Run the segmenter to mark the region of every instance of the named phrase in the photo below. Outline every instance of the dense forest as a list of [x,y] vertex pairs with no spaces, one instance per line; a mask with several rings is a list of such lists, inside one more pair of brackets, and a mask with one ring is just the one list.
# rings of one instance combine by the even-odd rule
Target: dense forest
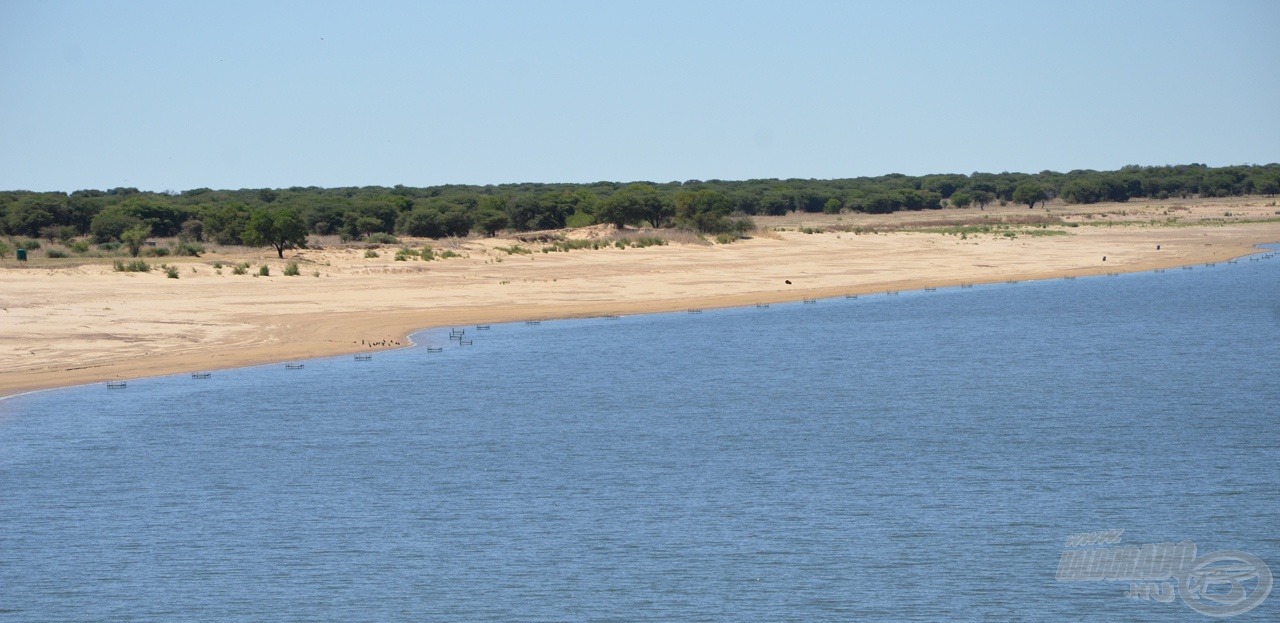
[[338,235],[350,240],[383,233],[433,238],[582,226],[599,223],[678,227],[714,234],[740,233],[751,226],[750,216],[806,212],[839,212],[888,213],[901,210],[929,210],[946,206],[979,209],[996,202],[1035,205],[1054,198],[1076,203],[1280,193],[1280,164],[1215,167],[1194,164],[1171,166],[1128,166],[1116,171],[1075,170],[1070,172],[941,174],[920,176],[892,175],[833,180],[777,179],[575,184],[537,183],[472,186],[317,188],[215,190],[207,188],[161,193],[124,188],[62,192],[0,191],[0,234],[67,240],[89,235],[98,243],[116,242],[134,236],[181,236],[184,240],[285,247],[309,234]]

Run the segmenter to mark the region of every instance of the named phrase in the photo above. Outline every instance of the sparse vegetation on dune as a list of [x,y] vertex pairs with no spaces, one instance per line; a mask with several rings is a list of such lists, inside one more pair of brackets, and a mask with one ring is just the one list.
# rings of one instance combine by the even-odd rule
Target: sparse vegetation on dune
[[144,261],[139,259],[127,262],[120,260],[116,260],[114,263],[114,270],[118,272],[149,272],[152,268]]
[[548,245],[541,248],[542,253],[556,252],[565,252],[582,249],[599,249],[600,245],[599,240],[583,239],[577,240],[565,240],[555,241]]

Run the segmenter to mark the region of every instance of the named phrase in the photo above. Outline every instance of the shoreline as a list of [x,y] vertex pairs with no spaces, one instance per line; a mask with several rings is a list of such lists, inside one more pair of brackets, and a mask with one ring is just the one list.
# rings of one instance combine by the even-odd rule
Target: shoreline
[[[907,276],[869,283],[814,287],[786,288],[664,298],[621,299],[575,303],[515,305],[490,302],[433,310],[335,311],[319,311],[289,314],[287,324],[268,327],[266,333],[293,332],[279,337],[289,342],[252,345],[218,344],[198,347],[189,352],[112,361],[70,369],[28,372],[0,383],[0,401],[32,393],[119,380],[131,380],[277,364],[292,361],[326,358],[415,347],[410,334],[450,327],[610,316],[677,312],[692,309],[715,309],[799,302],[806,299],[825,299],[956,286],[1135,273],[1232,260],[1267,251],[1262,244],[1280,244],[1280,237],[1270,241],[1203,247],[1199,253],[1174,255],[1111,266],[1079,266],[1062,270],[1024,270],[998,274],[974,275],[968,278]],[[403,344],[361,349],[355,340],[335,340],[358,327],[365,334],[389,335]]]

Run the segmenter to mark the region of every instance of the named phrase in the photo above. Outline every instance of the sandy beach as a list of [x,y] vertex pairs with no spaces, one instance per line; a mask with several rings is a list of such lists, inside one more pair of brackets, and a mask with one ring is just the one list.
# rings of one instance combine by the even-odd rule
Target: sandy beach
[[[1280,209],[1273,198],[1252,197],[1221,200],[1067,206],[1050,204],[1048,214],[1064,222],[1042,226],[1018,221],[1046,216],[1046,210],[1014,206],[877,215],[802,215],[756,218],[760,230],[751,239],[712,245],[684,235],[661,247],[540,252],[545,243],[530,239],[482,238],[448,241],[408,240],[374,250],[379,257],[366,257],[367,245],[319,242],[322,248],[288,251],[281,261],[269,249],[217,248],[199,258],[151,258],[148,262],[178,266],[180,279],[169,279],[162,270],[140,273],[113,272],[111,259],[40,260],[21,265],[9,257],[0,264],[0,396],[42,388],[336,355],[407,344],[406,335],[422,328],[734,306],[938,286],[1135,271],[1227,260],[1254,252],[1257,244],[1280,241]],[[461,257],[431,261],[394,259],[397,247],[425,245],[452,250]],[[552,234],[606,241],[615,234],[607,226]],[[972,225],[997,224],[998,230],[974,233],[959,230]],[[285,261],[298,262],[300,276],[282,276]],[[251,262],[249,274],[233,275],[232,264]],[[270,277],[253,276],[261,264],[270,266]],[[513,244],[533,253],[508,253]]]

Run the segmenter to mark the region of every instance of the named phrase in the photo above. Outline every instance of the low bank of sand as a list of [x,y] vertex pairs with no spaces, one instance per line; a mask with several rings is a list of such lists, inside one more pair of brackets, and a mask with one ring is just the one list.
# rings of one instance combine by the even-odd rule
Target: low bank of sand
[[[34,389],[190,371],[218,369],[355,352],[406,342],[406,334],[422,328],[734,306],[937,286],[1134,271],[1220,261],[1254,252],[1256,244],[1280,241],[1280,223],[1273,200],[1256,198],[1193,203],[1049,208],[1068,224],[1022,227],[973,234],[937,229],[949,223],[995,223],[1045,213],[1014,207],[872,216],[801,215],[757,219],[763,231],[751,239],[728,244],[674,243],[655,247],[541,253],[542,243],[482,238],[449,242],[462,257],[432,261],[394,261],[395,245],[378,250],[379,257],[366,257],[363,245],[287,252],[284,262],[262,249],[220,249],[200,258],[156,258],[178,267],[180,279],[169,279],[160,269],[147,273],[114,273],[109,260],[48,260],[19,267],[12,259],[0,264],[0,395]],[[281,276],[285,260],[298,261],[301,276]],[[250,274],[233,275],[231,264],[251,261]],[[535,251],[529,255],[499,250],[514,243]],[[272,276],[251,276],[265,262]],[[609,235],[603,228],[569,236]]]

